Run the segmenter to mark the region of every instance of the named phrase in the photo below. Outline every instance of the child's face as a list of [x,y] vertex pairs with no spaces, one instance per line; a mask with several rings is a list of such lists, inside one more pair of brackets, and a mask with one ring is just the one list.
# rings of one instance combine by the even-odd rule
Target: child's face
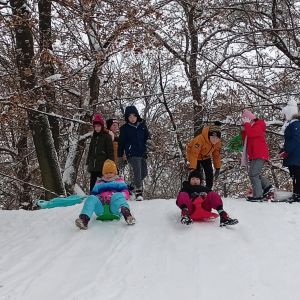
[[108,172],[108,173],[103,174],[103,176],[106,180],[110,180],[112,178],[116,176],[116,174],[112,172]]
[[218,137],[214,136],[211,136],[209,137],[210,141],[213,145],[219,142],[220,139]]
[[194,177],[193,176],[190,180],[190,184],[193,185],[200,185],[200,178]]
[[110,128],[110,129],[113,133],[117,133],[117,132],[119,128],[118,123],[113,123]]
[[133,124],[135,124],[137,120],[137,116],[133,115],[135,114],[130,114],[128,117],[129,122]]
[[94,129],[98,134],[101,130],[101,125],[97,124],[94,125]]

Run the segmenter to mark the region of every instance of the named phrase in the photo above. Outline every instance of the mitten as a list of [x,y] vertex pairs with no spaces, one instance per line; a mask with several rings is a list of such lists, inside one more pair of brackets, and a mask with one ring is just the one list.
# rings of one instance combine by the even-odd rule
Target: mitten
[[279,157],[284,159],[288,157],[288,153],[284,151],[285,152],[283,152],[279,155],[281,156]]
[[242,120],[243,124],[248,123],[252,122],[251,121],[251,119],[246,117],[244,117],[240,120]]

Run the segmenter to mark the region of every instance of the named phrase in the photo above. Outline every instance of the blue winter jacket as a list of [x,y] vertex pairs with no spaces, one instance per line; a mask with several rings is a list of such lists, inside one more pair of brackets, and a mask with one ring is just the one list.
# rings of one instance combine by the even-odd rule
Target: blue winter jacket
[[300,116],[296,117],[298,118],[292,120],[288,126],[286,128],[284,132],[284,137],[285,141],[284,144],[284,148],[283,150],[288,153],[288,157],[283,160],[283,166],[300,166]]
[[[122,157],[125,151],[126,157],[135,156],[133,157],[147,158],[147,154],[146,141],[151,138],[147,127],[144,120],[141,119],[135,106],[128,106],[125,111],[125,117],[126,123],[120,127],[120,132],[118,146],[118,157]],[[128,121],[128,116],[133,113],[137,116],[137,123],[133,124]]]

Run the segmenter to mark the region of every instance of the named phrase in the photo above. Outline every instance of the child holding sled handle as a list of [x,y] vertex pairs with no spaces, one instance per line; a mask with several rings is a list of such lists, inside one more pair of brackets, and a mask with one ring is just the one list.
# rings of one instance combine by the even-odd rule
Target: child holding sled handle
[[100,180],[97,181],[92,191],[92,195],[87,198],[78,219],[75,220],[76,226],[84,230],[88,229],[88,224],[94,212],[98,216],[104,213],[104,209],[103,205],[108,204],[110,207],[110,211],[111,213],[119,216],[123,215],[125,220],[127,224],[131,225],[135,224],[135,218],[131,215],[130,208],[126,200],[129,198],[129,194],[127,186],[123,179],[119,177],[115,163],[111,160],[106,160],[104,163],[102,172],[103,176]]
[[238,219],[231,219],[228,215],[223,208],[223,203],[221,197],[217,193],[213,191],[208,187],[201,186],[201,175],[199,171],[195,170],[189,174],[188,181],[183,182],[183,187],[177,197],[176,205],[181,209],[183,213],[181,219],[181,224],[189,225],[193,223],[193,221],[190,217],[195,211],[196,207],[193,203],[197,197],[201,197],[206,200],[202,204],[202,208],[206,211],[211,212],[212,208],[213,209],[217,210],[220,216],[220,226],[222,227],[226,225],[234,225],[238,223]]

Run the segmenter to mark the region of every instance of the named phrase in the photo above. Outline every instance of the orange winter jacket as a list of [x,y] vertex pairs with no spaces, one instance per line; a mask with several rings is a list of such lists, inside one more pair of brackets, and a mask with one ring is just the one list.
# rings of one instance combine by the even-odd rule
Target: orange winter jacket
[[221,148],[221,141],[220,141],[214,145],[210,142],[208,135],[209,129],[209,127],[205,127],[202,132],[201,134],[196,137],[188,144],[187,149],[187,159],[190,163],[190,169],[196,169],[197,167],[197,161],[200,160],[205,160],[211,158],[212,153],[214,166],[216,169],[221,168],[220,150]]

